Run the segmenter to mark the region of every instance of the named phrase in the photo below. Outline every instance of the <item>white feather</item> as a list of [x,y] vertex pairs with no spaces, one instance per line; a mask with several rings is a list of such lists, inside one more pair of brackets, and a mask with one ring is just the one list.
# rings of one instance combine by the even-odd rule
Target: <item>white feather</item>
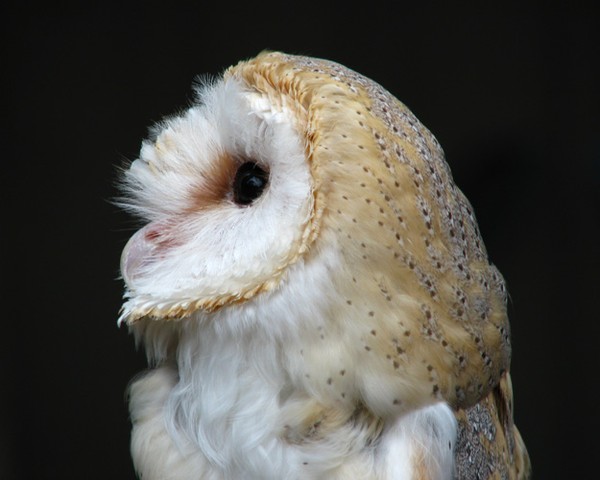
[[408,480],[415,478],[413,469],[416,457],[423,460],[425,469],[428,473],[431,480],[448,480],[453,478],[454,466],[454,449],[457,433],[457,422],[450,408],[444,403],[438,403],[407,414],[388,426],[378,450],[379,461],[377,463],[381,471],[381,479]]

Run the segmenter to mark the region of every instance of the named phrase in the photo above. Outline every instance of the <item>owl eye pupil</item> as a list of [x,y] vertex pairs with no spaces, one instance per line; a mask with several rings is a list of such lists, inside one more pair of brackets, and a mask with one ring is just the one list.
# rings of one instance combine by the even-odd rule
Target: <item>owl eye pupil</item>
[[248,205],[261,196],[268,182],[269,174],[255,162],[246,162],[239,167],[236,173],[233,185],[234,202],[239,205]]

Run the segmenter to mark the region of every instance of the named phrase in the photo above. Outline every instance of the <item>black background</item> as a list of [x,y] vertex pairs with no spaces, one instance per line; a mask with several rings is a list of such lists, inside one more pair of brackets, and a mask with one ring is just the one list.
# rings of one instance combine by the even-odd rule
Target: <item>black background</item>
[[212,6],[111,9],[106,3],[68,9],[53,1],[48,7],[2,6],[4,105],[2,109],[1,188],[2,295],[0,429],[0,478],[134,479],[128,450],[129,428],[124,392],[129,379],[146,364],[125,328],[116,327],[123,286],[117,278],[120,252],[135,224],[108,201],[115,196],[116,165],[135,157],[150,124],[188,105],[196,74],[217,74],[230,65],[268,48],[332,59],[373,78],[406,103],[442,143],[457,182],[474,205],[489,254],[505,276],[511,296],[510,310],[513,338],[513,378],[516,420],[529,449],[536,479],[581,478],[588,467],[597,471],[597,433],[600,428],[597,404],[599,271],[600,121],[598,17],[589,9],[572,5],[550,10],[530,3],[503,7],[423,4],[316,4],[282,2],[272,5],[250,2],[242,7],[223,2]]

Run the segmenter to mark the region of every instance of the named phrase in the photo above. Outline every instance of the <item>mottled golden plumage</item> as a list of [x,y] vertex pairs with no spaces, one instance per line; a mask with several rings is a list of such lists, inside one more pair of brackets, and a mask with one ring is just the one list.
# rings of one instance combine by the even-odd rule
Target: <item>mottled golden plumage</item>
[[[349,422],[365,425],[369,442],[377,442],[386,421],[436,402],[448,402],[458,422],[458,437],[454,449],[458,479],[526,478],[529,471],[528,455],[513,421],[509,368],[510,344],[504,280],[488,259],[470,204],[455,185],[438,142],[405,106],[374,82],[338,64],[323,60],[267,52],[228,69],[223,77],[240,83],[278,109],[293,112],[295,127],[303,140],[312,181],[309,212],[286,256],[246,283],[189,301],[156,302],[149,298],[126,307],[124,318],[141,331],[147,331],[148,319],[188,318],[198,312],[207,315],[266,297],[289,281],[290,268],[317,261],[324,250],[333,246],[343,259],[340,270],[331,274],[331,298],[320,312],[321,322],[315,330],[299,330],[298,337],[288,343],[290,370],[303,373],[290,382],[313,395],[295,415],[301,420],[287,426],[282,436],[292,445],[327,437],[328,433]],[[414,459],[417,478],[430,478],[426,465],[426,450],[422,460]]]
[[[388,370],[390,377],[409,378],[414,387],[416,405],[427,395],[446,400],[456,408],[461,430],[472,449],[471,461],[482,469],[477,476],[469,473],[468,461],[457,450],[461,477],[504,478],[503,470],[512,478],[522,478],[527,472],[528,457],[512,419],[512,391],[509,385],[510,344],[504,280],[488,259],[470,203],[454,183],[438,142],[407,108],[376,83],[334,62],[268,53],[230,69],[226,74],[242,78],[274,101],[293,105],[298,114],[299,128],[305,133],[315,191],[315,208],[307,248],[319,238],[319,232],[334,234],[348,261],[352,283],[344,277],[337,286],[347,303],[339,306],[340,316],[354,318],[364,324],[364,362],[373,362],[373,370]],[[473,433],[474,423],[486,420],[488,437],[474,444],[485,432]],[[410,409],[412,399],[398,393]]]

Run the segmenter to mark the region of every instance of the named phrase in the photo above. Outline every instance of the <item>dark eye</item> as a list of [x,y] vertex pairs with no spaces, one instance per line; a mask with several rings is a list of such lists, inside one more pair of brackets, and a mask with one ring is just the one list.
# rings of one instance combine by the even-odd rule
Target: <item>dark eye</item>
[[236,173],[233,186],[234,203],[241,205],[248,205],[261,196],[262,193],[268,182],[269,174],[257,164],[253,162],[246,162],[240,166]]

